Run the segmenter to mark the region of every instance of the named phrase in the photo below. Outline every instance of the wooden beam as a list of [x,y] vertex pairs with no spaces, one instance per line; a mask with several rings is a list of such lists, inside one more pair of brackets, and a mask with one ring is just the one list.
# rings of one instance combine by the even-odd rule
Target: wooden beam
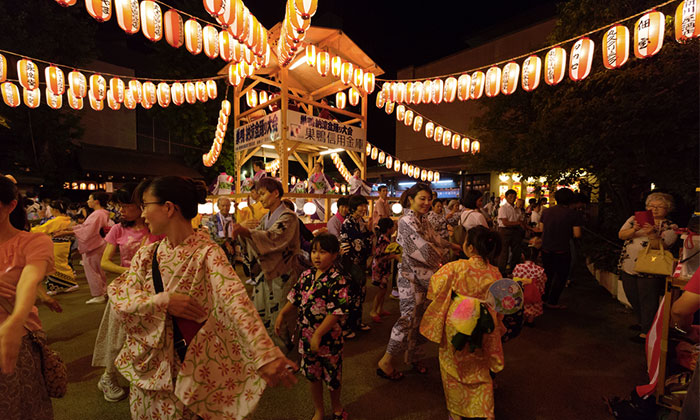
[[341,36],[343,32],[340,30],[336,30],[338,31],[334,33],[325,38],[316,44],[317,48],[318,49],[322,49],[327,46]]
[[254,148],[253,148],[251,152],[247,153],[249,152],[242,151],[241,167],[256,153],[262,148],[258,146]]
[[276,97],[262,104],[257,105],[257,106],[249,109],[244,112],[240,113],[239,118],[243,118],[251,114],[252,114],[261,109],[263,109],[273,103],[280,101],[281,99],[280,97]]
[[251,75],[250,78],[257,81],[273,86],[280,88],[281,88],[281,84],[280,83],[263,77],[258,75]]
[[291,151],[292,154],[302,166],[304,170],[306,170],[307,173],[310,173],[310,169],[307,165],[302,159],[296,151]]
[[334,82],[324,86],[314,91],[309,94],[314,100],[324,97],[328,95],[340,91],[338,90],[343,90],[346,86],[340,79]]
[[238,98],[242,98],[248,91],[252,89],[262,81],[259,79],[257,80],[253,80],[253,82],[240,92]]
[[287,148],[288,140],[287,136],[288,130],[288,121],[287,114],[289,102],[289,96],[288,83],[290,75],[287,67],[280,69],[279,74],[278,72],[281,81],[280,94],[281,104],[280,102],[281,116],[281,129],[280,138],[278,146],[278,152],[280,160],[280,177],[284,193],[289,193],[288,156]]
[[356,118],[349,120],[341,122],[344,124],[354,124],[359,122],[363,122],[365,120],[361,117],[360,118]]
[[356,152],[355,152],[351,150],[346,150],[346,151],[350,157],[357,166],[362,172],[362,167],[363,167],[361,158],[357,156]]
[[299,98],[298,101],[304,103],[311,105],[318,108],[327,109],[332,112],[354,118],[361,118],[362,116],[358,114],[348,111],[340,109],[311,100],[304,98]]
[[[240,86],[235,86],[233,92],[233,105],[234,125],[233,123],[234,143],[235,141],[235,130],[239,127],[240,101],[239,94]],[[235,192],[240,194],[241,188],[241,170],[242,164],[240,163],[241,159],[242,153],[238,152],[234,152],[234,167],[236,168],[235,185]]]
[[[367,136],[367,130],[368,100],[368,96],[366,92],[363,92],[361,98],[361,116],[362,114],[361,128],[363,128],[365,132],[365,136]],[[361,172],[361,178],[366,180],[367,172],[367,156],[364,149],[367,145],[363,144],[363,149],[360,153],[360,157],[361,165],[359,165]]]

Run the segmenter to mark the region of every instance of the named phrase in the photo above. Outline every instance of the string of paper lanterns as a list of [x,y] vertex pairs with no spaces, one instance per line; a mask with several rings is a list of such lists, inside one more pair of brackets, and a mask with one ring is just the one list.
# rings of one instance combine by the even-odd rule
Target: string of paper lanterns
[[344,164],[338,153],[332,153],[331,158],[337,169],[343,178],[349,183],[352,177],[346,166]]
[[311,22],[311,18],[316,12],[318,0],[287,0],[285,11],[285,16],[281,27],[280,36],[277,45],[277,55],[280,66],[284,67],[290,64],[296,55],[300,45],[304,39]]
[[[215,18],[219,25],[198,18],[158,1],[142,0],[85,0],[86,11],[97,21],[106,22],[112,18],[112,2],[114,2],[114,13],[121,29],[128,34],[134,34],[141,31],[145,37],[155,43],[165,38],[167,43],[176,49],[184,45],[191,54],[196,55],[203,53],[211,59],[220,58],[229,62],[241,57],[261,63],[270,62],[270,49],[267,39],[267,31],[249,11],[241,0],[203,0],[206,11]],[[60,6],[68,7],[76,4],[76,0],[55,0]],[[161,4],[170,9],[162,13]],[[186,22],[181,15],[189,17]]]
[[228,121],[231,111],[231,104],[228,100],[224,99],[221,105],[215,137],[210,151],[202,156],[204,166],[211,167],[218,160],[224,140],[227,128]]
[[271,173],[273,173],[279,170],[281,164],[280,159],[276,159],[274,160],[266,163],[265,166],[265,171]]
[[366,150],[366,155],[373,160],[377,161],[379,165],[385,165],[387,169],[402,173],[402,174],[422,181],[433,182],[438,182],[440,179],[440,175],[438,171],[422,169],[416,165],[413,165],[406,162],[402,162],[397,158],[385,152],[368,142],[367,141]]
[[314,67],[320,75],[325,77],[330,71],[331,75],[340,79],[346,85],[351,85],[358,90],[358,101],[359,99],[359,92],[370,94],[374,92],[375,86],[375,73],[365,70],[356,65],[326,51],[316,51],[315,45],[307,45],[305,50],[306,62],[309,66]]
[[[561,83],[568,71],[570,80],[583,81],[590,73],[596,44],[587,36],[604,30],[602,52],[603,64],[608,69],[620,68],[628,61],[630,45],[630,30],[620,23],[640,16],[634,24],[634,33],[632,47],[635,57],[642,59],[656,55],[662,48],[665,28],[665,15],[654,9],[670,4],[673,0],[661,4],[652,9],[626,18],[555,45],[496,63],[457,73],[421,79],[407,79],[386,81],[381,88],[385,101],[400,104],[413,104],[430,103],[437,104],[479,99],[484,96],[493,97],[500,94],[509,95],[517,90],[519,77],[523,90],[530,92],[538,87],[541,79],[551,86]],[[675,38],[677,42],[684,43],[700,35],[697,0],[685,0],[680,3],[675,12]],[[569,52],[569,58],[567,67],[567,52],[561,45],[574,42]],[[542,60],[535,54],[546,51],[543,69]],[[521,66],[515,61],[524,58]]]
[[[37,108],[41,102],[41,94],[40,85],[44,84],[46,103],[53,109],[62,109],[64,92],[70,108],[77,110],[82,110],[86,96],[92,110],[103,111],[105,99],[110,110],[119,110],[123,104],[126,109],[135,109],[138,103],[147,110],[156,104],[166,108],[172,103],[178,106],[186,102],[190,104],[216,99],[218,92],[217,80],[220,76],[206,79],[177,81],[170,79],[159,79],[135,78],[91,71],[74,69],[66,76],[61,68],[67,66],[52,64],[47,61],[24,57],[8,51],[0,50],[4,53],[21,57],[17,62],[17,79],[7,79],[8,67],[6,57],[0,53],[0,87],[4,103],[12,108],[20,105],[20,92],[14,81],[18,83],[23,90],[21,98],[28,108]],[[44,82],[41,82],[40,69],[34,61],[47,64],[44,70]]]
[[480,141],[435,123],[415,110],[403,104],[396,106],[394,102],[384,101],[384,90],[377,93],[376,107],[380,108],[384,107],[387,114],[391,114],[396,108],[396,116],[397,120],[403,122],[405,126],[412,127],[415,132],[419,132],[424,129],[425,136],[429,139],[433,139],[436,143],[440,143],[446,147],[450,147],[454,150],[459,150],[463,153],[469,153],[476,154],[480,152],[481,146]]

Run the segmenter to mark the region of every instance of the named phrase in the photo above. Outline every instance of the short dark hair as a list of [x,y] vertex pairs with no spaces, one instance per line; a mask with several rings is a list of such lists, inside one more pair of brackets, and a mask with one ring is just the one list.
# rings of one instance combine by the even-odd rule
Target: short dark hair
[[260,168],[264,169],[264,163],[260,160],[254,160],[253,162],[253,166],[256,166]]
[[135,203],[135,199],[134,194],[138,185],[134,183],[128,183],[124,185],[114,193],[112,198],[114,202],[121,204],[131,204]]
[[501,251],[501,240],[498,234],[483,226],[477,225],[468,230],[467,234],[466,243],[467,246],[471,245],[476,250],[477,254],[489,263],[493,263]]
[[326,233],[315,236],[311,243],[311,250],[315,249],[316,243],[323,250],[328,251],[326,252],[337,254],[340,249],[338,238],[334,235]]
[[101,207],[106,207],[108,204],[109,200],[109,196],[106,192],[102,191],[96,191],[89,194],[92,195],[93,199],[99,202]]
[[384,189],[388,190],[388,189],[387,185],[382,185],[378,186],[378,191],[380,191]]
[[196,216],[198,212],[198,204],[205,204],[208,191],[206,186],[203,181],[181,176],[162,176],[151,179],[147,179],[141,182],[137,188],[137,199],[140,204],[143,193],[149,191],[162,203],[169,201],[178,206],[182,215],[185,219],[190,220]]
[[394,222],[391,218],[387,217],[385,217],[378,220],[377,225],[375,228],[375,232],[377,236],[379,236],[383,234],[385,234],[394,226]]
[[574,199],[575,195],[571,189],[567,188],[561,188],[555,192],[554,197],[558,205],[568,205],[572,204]]
[[529,199],[528,200],[528,204],[531,205],[536,205],[538,201],[536,198],[531,198]]
[[65,200],[61,199],[55,199],[57,200],[52,200],[49,205],[51,208],[56,210],[60,213],[62,214],[66,214],[68,205],[67,204]]
[[513,194],[517,195],[517,191],[513,189],[510,189],[505,192],[505,196],[507,196]]
[[261,189],[271,192],[278,191],[280,200],[282,198],[284,193],[282,185],[279,181],[273,178],[269,177],[265,177],[256,182],[255,187],[256,190]]
[[337,200],[337,205],[338,207],[343,206],[349,206],[349,198],[345,196],[341,197]]
[[349,198],[348,203],[349,209],[352,214],[359,206],[363,205],[367,205],[368,203],[367,199],[363,196],[359,195],[354,195]]
[[281,200],[282,204],[290,210],[293,211],[295,211],[294,207],[294,203],[290,200],[285,198],[286,199]]
[[482,197],[482,193],[478,191],[474,190],[470,190],[466,192],[463,201],[463,206],[468,209],[477,209],[477,201]]
[[9,221],[14,228],[21,230],[27,230],[27,217],[22,198],[19,194],[17,186],[12,180],[4,176],[0,176],[0,200],[3,204],[8,205],[14,200],[17,200],[17,204],[15,208],[9,216]]
[[435,207],[436,204],[443,204],[444,206],[444,201],[442,199],[436,198],[435,200],[434,198],[431,204],[432,207]]

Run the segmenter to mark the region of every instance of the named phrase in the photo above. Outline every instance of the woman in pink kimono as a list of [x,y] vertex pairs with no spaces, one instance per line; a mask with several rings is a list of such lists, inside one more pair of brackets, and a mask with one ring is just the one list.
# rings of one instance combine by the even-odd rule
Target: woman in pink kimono
[[[325,194],[332,191],[332,186],[323,171],[323,164],[321,160],[318,160],[315,164],[312,172],[308,180],[308,192],[312,194]],[[325,207],[324,200],[314,199],[313,202],[316,206],[316,211],[315,216],[318,220],[325,221]]]
[[[489,286],[502,277],[497,267],[490,264],[499,253],[501,246],[499,236],[480,225],[469,230],[463,249],[469,259],[452,262],[441,267],[431,278],[427,298],[432,301],[426,311],[419,331],[428,339],[439,344],[439,358],[442,380],[448,408],[452,419],[457,420],[464,418],[494,418],[494,404],[492,380],[489,372],[500,372],[504,366],[504,360],[501,339],[504,329],[495,311],[489,308],[487,314],[472,312],[472,329],[476,324],[476,319],[490,316],[493,329],[491,333],[485,332],[481,337],[481,345],[469,346],[457,350],[453,337],[461,332],[462,325],[457,324],[462,316],[459,305],[466,300],[475,308],[480,308],[482,302],[486,300]],[[473,329],[470,333],[472,340],[477,335]]]
[[130,405],[133,418],[184,419],[243,419],[253,410],[267,383],[291,385],[297,381],[290,370],[296,370],[296,365],[284,357],[269,337],[243,285],[228,261],[222,249],[212,241],[207,233],[193,231],[190,221],[197,212],[197,204],[205,202],[207,191],[205,185],[184,177],[168,176],[145,181],[140,186],[143,215],[153,234],[165,235],[164,240],[139,248],[127,272],[113,281],[109,288],[110,301],[118,318],[123,322],[126,332],[126,342],[115,363],[118,369],[130,383]]

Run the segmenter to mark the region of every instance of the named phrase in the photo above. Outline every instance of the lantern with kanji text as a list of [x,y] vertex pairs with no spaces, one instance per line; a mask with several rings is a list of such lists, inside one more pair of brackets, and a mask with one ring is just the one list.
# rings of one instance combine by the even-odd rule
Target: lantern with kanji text
[[135,102],[140,104],[142,97],[142,86],[141,82],[135,79],[133,79],[128,82],[128,85]]
[[208,97],[208,93],[206,85],[206,83],[202,81],[197,81],[195,84],[196,94],[197,100],[201,102],[205,102],[209,99]]
[[569,66],[569,75],[572,80],[577,81],[583,80],[585,78],[589,75],[591,69],[594,50],[594,43],[591,39],[584,37],[575,42],[571,50]]
[[322,76],[326,76],[328,73],[330,65],[330,57],[329,53],[325,51],[320,51],[322,52],[318,52],[316,59],[316,68],[318,73]]
[[57,95],[53,94],[47,87],[46,91],[45,89],[46,101],[50,108],[55,109],[60,109],[62,106],[62,95]]
[[353,64],[349,62],[344,62],[341,67],[341,69],[340,78],[343,84],[349,84],[352,78],[353,72]]
[[98,101],[101,101],[105,99],[107,92],[107,83],[104,77],[98,74],[92,74],[89,79],[89,92],[91,96]]
[[118,103],[122,103],[124,99],[124,95],[125,85],[123,81],[120,78],[114,77],[110,79],[109,86],[109,90],[112,95],[114,100]]
[[697,0],[683,0],[676,9],[675,22],[675,38],[678,43],[685,43],[691,39],[700,36],[700,25],[698,25],[698,16],[699,10]]
[[32,109],[36,108],[40,105],[41,93],[40,88],[31,89],[27,89],[23,89],[23,94],[24,104],[28,107]]
[[140,3],[141,15],[141,25],[142,31],[145,37],[154,42],[161,41],[163,34],[163,16],[159,5],[155,1],[145,0]]
[[96,20],[102,22],[108,21],[111,17],[112,9],[112,0],[85,0],[85,6],[88,13]]
[[438,125],[438,126],[435,127],[433,139],[436,142],[441,142],[443,138],[444,129],[443,127]]
[[438,78],[432,81],[432,102],[435,104],[439,104],[442,102],[444,95],[444,84],[443,80]]
[[494,97],[499,94],[500,90],[501,76],[501,69],[497,66],[493,66],[487,70],[485,78],[484,86],[484,90],[487,97]]
[[544,80],[549,85],[555,85],[559,83],[563,80],[566,70],[566,51],[560,47],[554,47],[547,52],[545,59],[545,69]]
[[403,121],[405,126],[411,126],[411,125],[413,122],[414,116],[414,112],[411,110],[407,110],[405,113]]
[[519,65],[514,62],[508,62],[503,68],[501,82],[501,92],[505,95],[509,95],[515,92],[517,88],[520,69]]
[[219,34],[216,28],[210,25],[206,25],[203,29],[202,35],[203,37],[203,48],[205,55],[211,59],[215,59],[219,54]]
[[17,71],[19,80],[19,84],[25,89],[32,90],[39,86],[39,72],[38,68],[35,63],[30,60],[26,59],[22,59],[17,62]]
[[386,102],[385,107],[385,111],[387,114],[391,114],[394,110],[395,103],[393,102]]
[[541,60],[538,56],[534,55],[530,55],[523,63],[522,70],[522,82],[521,82],[523,90],[530,92],[537,88],[539,84],[541,76],[541,69],[542,65]]
[[434,123],[432,121],[428,121],[425,125],[425,136],[428,138],[433,138],[434,135],[435,127]]
[[98,111],[102,111],[104,108],[104,101],[100,100],[98,100],[91,95],[88,95],[90,105],[93,110]]
[[415,132],[419,132],[421,130],[423,122],[423,117],[419,115],[418,115],[414,117],[413,122],[413,129]]
[[[65,83],[64,74],[62,70],[54,65],[50,65],[45,68],[45,76],[47,88],[53,95],[62,95],[65,90]],[[0,77],[0,82],[4,81],[4,77]],[[4,68],[4,64],[0,63],[0,66]]]
[[142,100],[147,102],[151,104],[155,104],[158,100],[157,89],[156,85],[152,81],[147,81],[142,84]]
[[462,137],[461,142],[461,152],[464,153],[469,153],[470,151],[470,139],[467,137]]
[[76,70],[74,70],[69,73],[68,77],[69,85],[69,89],[74,97],[81,99],[86,96],[87,92],[87,84],[85,76],[81,73]]
[[174,82],[171,87],[171,95],[173,104],[178,106],[184,103],[185,99],[185,90],[183,85],[179,82]]
[[396,117],[398,121],[403,121],[405,114],[405,110],[406,112],[405,106],[402,104],[400,104],[396,109]]
[[443,131],[442,140],[442,145],[446,147],[450,147],[452,139],[452,132],[449,130],[445,130]]
[[158,104],[164,108],[170,105],[171,99],[171,90],[168,84],[164,82],[160,82],[157,87],[157,96]]
[[465,101],[469,99],[469,93],[471,82],[471,77],[467,74],[462,74],[457,80],[457,98],[461,101]]
[[650,57],[659,52],[662,47],[663,43],[665,24],[665,18],[663,13],[655,11],[644,14],[636,23],[634,34],[634,53],[637,58],[645,58]]
[[185,45],[187,49],[191,54],[196,55],[202,52],[203,46],[203,39],[202,26],[194,19],[190,19],[185,22],[184,28],[185,38]]
[[164,21],[164,30],[166,41],[169,45],[175,48],[181,47],[184,43],[184,26],[182,17],[174,10],[170,9],[164,13],[163,19]]
[[122,30],[129,34],[134,34],[138,32],[140,28],[140,15],[139,0],[114,0],[115,12],[118,24]]
[[206,86],[207,94],[209,99],[216,99],[218,93],[218,89],[216,81],[211,79],[206,81]]
[[68,89],[66,93],[66,94],[68,101],[70,107],[75,110],[82,110],[83,108],[83,100],[81,97],[77,97],[73,94],[73,90],[72,89]]
[[471,82],[469,96],[470,99],[479,99],[483,95],[484,87],[484,82],[485,76],[483,72],[478,71],[471,74]]
[[602,45],[603,63],[607,69],[615,69],[620,67],[628,61],[629,55],[629,39],[630,37],[628,27],[621,25],[617,25],[607,30],[603,37],[603,47]]
[[451,142],[451,146],[453,150],[459,150],[461,145],[461,138],[462,138],[460,134],[454,133],[452,136]]
[[336,77],[340,77],[343,63],[342,59],[338,56],[334,56],[331,61],[331,72],[332,76]]
[[197,91],[196,86],[194,83],[190,82],[186,82],[184,86],[185,94],[185,99],[187,103],[192,104],[196,103],[197,99]]

